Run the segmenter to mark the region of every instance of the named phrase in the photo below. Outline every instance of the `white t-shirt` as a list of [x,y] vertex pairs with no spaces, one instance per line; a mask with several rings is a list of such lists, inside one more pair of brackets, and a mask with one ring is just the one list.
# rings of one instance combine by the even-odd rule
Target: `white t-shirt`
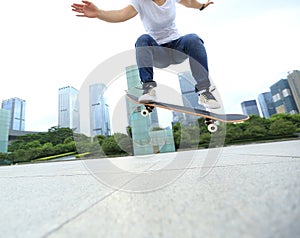
[[167,0],[162,6],[158,6],[156,3],[151,0],[130,0],[130,4],[134,7],[139,14],[142,22],[144,26],[146,32],[150,35],[156,40],[158,44],[162,44],[167,43],[173,40],[177,39],[182,36],[178,31],[175,22],[176,12],[176,8],[175,4],[181,0]]

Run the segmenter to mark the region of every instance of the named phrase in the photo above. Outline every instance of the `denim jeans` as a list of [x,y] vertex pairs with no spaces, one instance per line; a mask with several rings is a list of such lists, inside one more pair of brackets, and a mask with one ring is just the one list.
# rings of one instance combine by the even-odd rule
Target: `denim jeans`
[[142,83],[147,83],[153,81],[153,67],[161,68],[165,68],[172,64],[178,64],[189,58],[190,69],[193,77],[195,80],[195,90],[199,91],[210,87],[210,81],[208,75],[208,69],[207,56],[205,48],[202,39],[198,35],[194,34],[188,34],[181,37],[168,43],[160,45],[148,34],[145,34],[139,37],[135,45],[136,49],[136,56],[137,64],[139,69],[139,73]]

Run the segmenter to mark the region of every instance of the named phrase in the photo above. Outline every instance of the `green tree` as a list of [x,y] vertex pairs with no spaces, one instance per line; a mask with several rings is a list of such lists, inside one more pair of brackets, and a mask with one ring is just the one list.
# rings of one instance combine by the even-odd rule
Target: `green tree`
[[28,149],[41,147],[41,145],[40,141],[36,140],[35,140],[33,141],[32,141],[26,144],[26,148]]
[[124,152],[117,143],[115,139],[114,135],[105,139],[102,144],[102,148],[104,152],[107,156],[112,155],[121,155],[119,154],[125,153]]
[[99,135],[95,136],[95,137],[94,141],[98,141],[99,144],[102,145],[103,141],[107,138],[103,135]]
[[291,121],[287,121],[282,119],[280,119],[272,122],[270,127],[269,134],[272,135],[278,136],[281,135],[291,135],[296,132],[296,127]]
[[176,150],[178,149],[180,144],[181,138],[181,124],[179,123],[175,123],[177,124],[174,124],[172,128],[174,140]]
[[74,142],[73,136],[72,136],[65,138],[63,142],[63,144],[67,144],[73,142]]
[[249,138],[260,138],[266,136],[267,136],[267,129],[262,125],[251,125],[245,130],[244,135]]
[[206,133],[202,133],[200,136],[199,141],[199,147],[208,147],[209,144],[211,139],[211,134],[208,132],[204,132]]
[[226,133],[226,137],[225,142],[228,143],[239,140],[240,139],[244,137],[244,132],[240,125],[241,124],[227,124]]

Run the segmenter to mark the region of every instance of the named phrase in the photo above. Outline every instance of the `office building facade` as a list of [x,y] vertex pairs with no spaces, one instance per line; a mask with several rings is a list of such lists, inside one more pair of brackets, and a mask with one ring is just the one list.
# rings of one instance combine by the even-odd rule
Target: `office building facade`
[[89,100],[90,108],[90,133],[92,137],[93,137],[97,135],[102,135],[107,136],[111,135],[110,117],[109,114],[109,106],[107,102],[107,100],[104,94],[106,89],[106,85],[98,83],[100,84],[94,84],[89,86],[89,96],[90,102]]
[[263,93],[258,96],[258,100],[263,116],[264,117],[268,119],[269,118],[274,114],[276,114],[276,111],[275,106],[273,101],[271,92],[267,92]]
[[12,130],[21,131],[25,131],[25,113],[26,101],[22,99],[18,98],[10,98],[12,99],[4,100],[2,103],[2,109],[8,110],[10,113],[10,117],[9,121],[10,121],[9,125],[9,129]]
[[[195,81],[190,71],[186,71],[178,74],[178,78],[182,97],[183,105],[187,107],[197,108],[198,109],[205,110],[205,107],[199,104],[198,103],[198,96],[196,92],[195,91]],[[191,115],[183,113],[177,112],[173,112],[173,122],[179,122],[184,125],[194,125],[198,118],[198,117]]]
[[10,111],[4,109],[0,109],[0,153],[7,153],[8,147],[9,132],[10,120]]
[[[143,110],[145,106],[136,104],[126,99],[127,109],[128,121],[131,128],[133,145],[133,151],[134,155],[140,155],[151,154],[161,152],[161,153],[168,152],[175,152],[175,146],[173,137],[173,133],[171,129],[167,129],[156,131],[152,130],[153,127],[158,126],[158,119],[157,110],[155,109],[149,116],[145,117],[141,115],[141,110]],[[138,69],[136,65],[126,67],[126,74],[128,89],[128,93],[138,97],[142,95],[142,93],[140,81]]]
[[78,98],[79,94],[79,91],[73,87],[69,86],[65,87],[59,88],[58,93],[58,98],[58,127],[63,128],[69,128],[73,130],[75,132],[80,132],[80,125],[79,102]]
[[259,110],[257,104],[256,100],[248,100],[250,101],[245,101],[241,103],[241,106],[244,114],[249,116],[252,115],[256,115],[260,116]]
[[282,79],[270,87],[273,100],[276,110],[277,113],[288,113],[293,114],[298,113],[298,110],[290,87],[287,79]]
[[300,71],[298,70],[294,70],[293,72],[288,74],[288,81],[293,97],[297,107],[298,112],[300,112]]

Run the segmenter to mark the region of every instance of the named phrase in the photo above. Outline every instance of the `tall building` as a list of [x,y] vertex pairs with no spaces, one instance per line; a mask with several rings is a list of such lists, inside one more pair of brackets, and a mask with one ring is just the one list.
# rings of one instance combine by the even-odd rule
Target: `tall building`
[[276,111],[275,106],[273,101],[271,92],[267,92],[260,94],[258,97],[258,101],[260,105],[261,110],[264,117],[268,119],[269,118],[274,114],[276,114]]
[[[181,92],[182,95],[183,105],[187,107],[191,107],[199,109],[205,110],[205,107],[199,104],[198,103],[198,96],[196,92],[195,94],[195,81],[190,71],[186,71],[186,72],[179,73],[178,76]],[[198,117],[191,115],[183,113],[177,112],[173,112],[173,121],[176,122],[180,122],[184,125],[188,125],[195,124],[195,123],[198,118]]]
[[97,84],[89,85],[90,110],[90,133],[92,137],[102,134],[101,135],[107,136],[111,135],[111,130],[109,112],[109,105],[108,105],[106,97],[104,95],[106,88],[107,87],[103,84]]
[[198,95],[195,91],[195,81],[190,71],[186,71],[178,74],[178,77],[184,105],[190,107],[196,108],[198,109],[205,110],[205,107],[199,104],[198,103]]
[[[133,95],[138,97],[141,96],[143,91],[141,90],[142,86],[140,82],[139,74],[138,69],[136,65],[134,65],[126,68],[126,73],[128,90],[129,94]],[[150,117],[150,123],[158,125],[159,123],[157,111],[155,108],[149,115]],[[131,104],[133,103],[128,104],[127,102],[127,106],[130,105],[130,109],[135,108],[136,108],[136,104]],[[127,110],[128,114],[128,117],[130,121],[130,118],[131,110]]]
[[248,100],[250,101],[245,101],[241,103],[241,106],[244,114],[249,116],[252,115],[256,115],[260,116],[260,115],[256,101],[257,100]]
[[0,109],[0,153],[7,153],[8,147],[9,132],[10,118],[10,113],[9,111],[4,109]]
[[63,128],[69,128],[76,132],[80,132],[80,125],[79,106],[79,102],[78,98],[79,94],[79,91],[73,87],[69,86],[65,87],[59,88],[58,92],[59,96],[58,103],[58,127]]
[[[126,103],[127,103],[128,120],[132,130],[133,149],[134,155],[142,155],[155,153],[160,152],[175,152],[175,146],[173,137],[173,133],[171,129],[166,129],[158,131],[151,130],[152,128],[158,125],[158,117],[156,108],[148,117],[141,116],[141,112],[144,108],[144,106],[133,103],[127,99]],[[128,93],[138,97],[142,95],[142,93],[140,81],[138,69],[136,65],[126,67],[126,73],[128,89]]]
[[298,113],[298,110],[287,79],[282,79],[270,87],[273,100],[276,110],[277,113],[288,113],[293,114]]
[[25,130],[25,108],[26,104],[25,100],[18,98],[10,98],[12,99],[4,100],[2,103],[2,109],[8,110],[10,113],[10,121],[9,128],[10,130],[23,131]]
[[287,76],[288,78],[288,82],[292,92],[292,94],[296,104],[298,112],[300,112],[300,72],[299,70],[295,70]]

